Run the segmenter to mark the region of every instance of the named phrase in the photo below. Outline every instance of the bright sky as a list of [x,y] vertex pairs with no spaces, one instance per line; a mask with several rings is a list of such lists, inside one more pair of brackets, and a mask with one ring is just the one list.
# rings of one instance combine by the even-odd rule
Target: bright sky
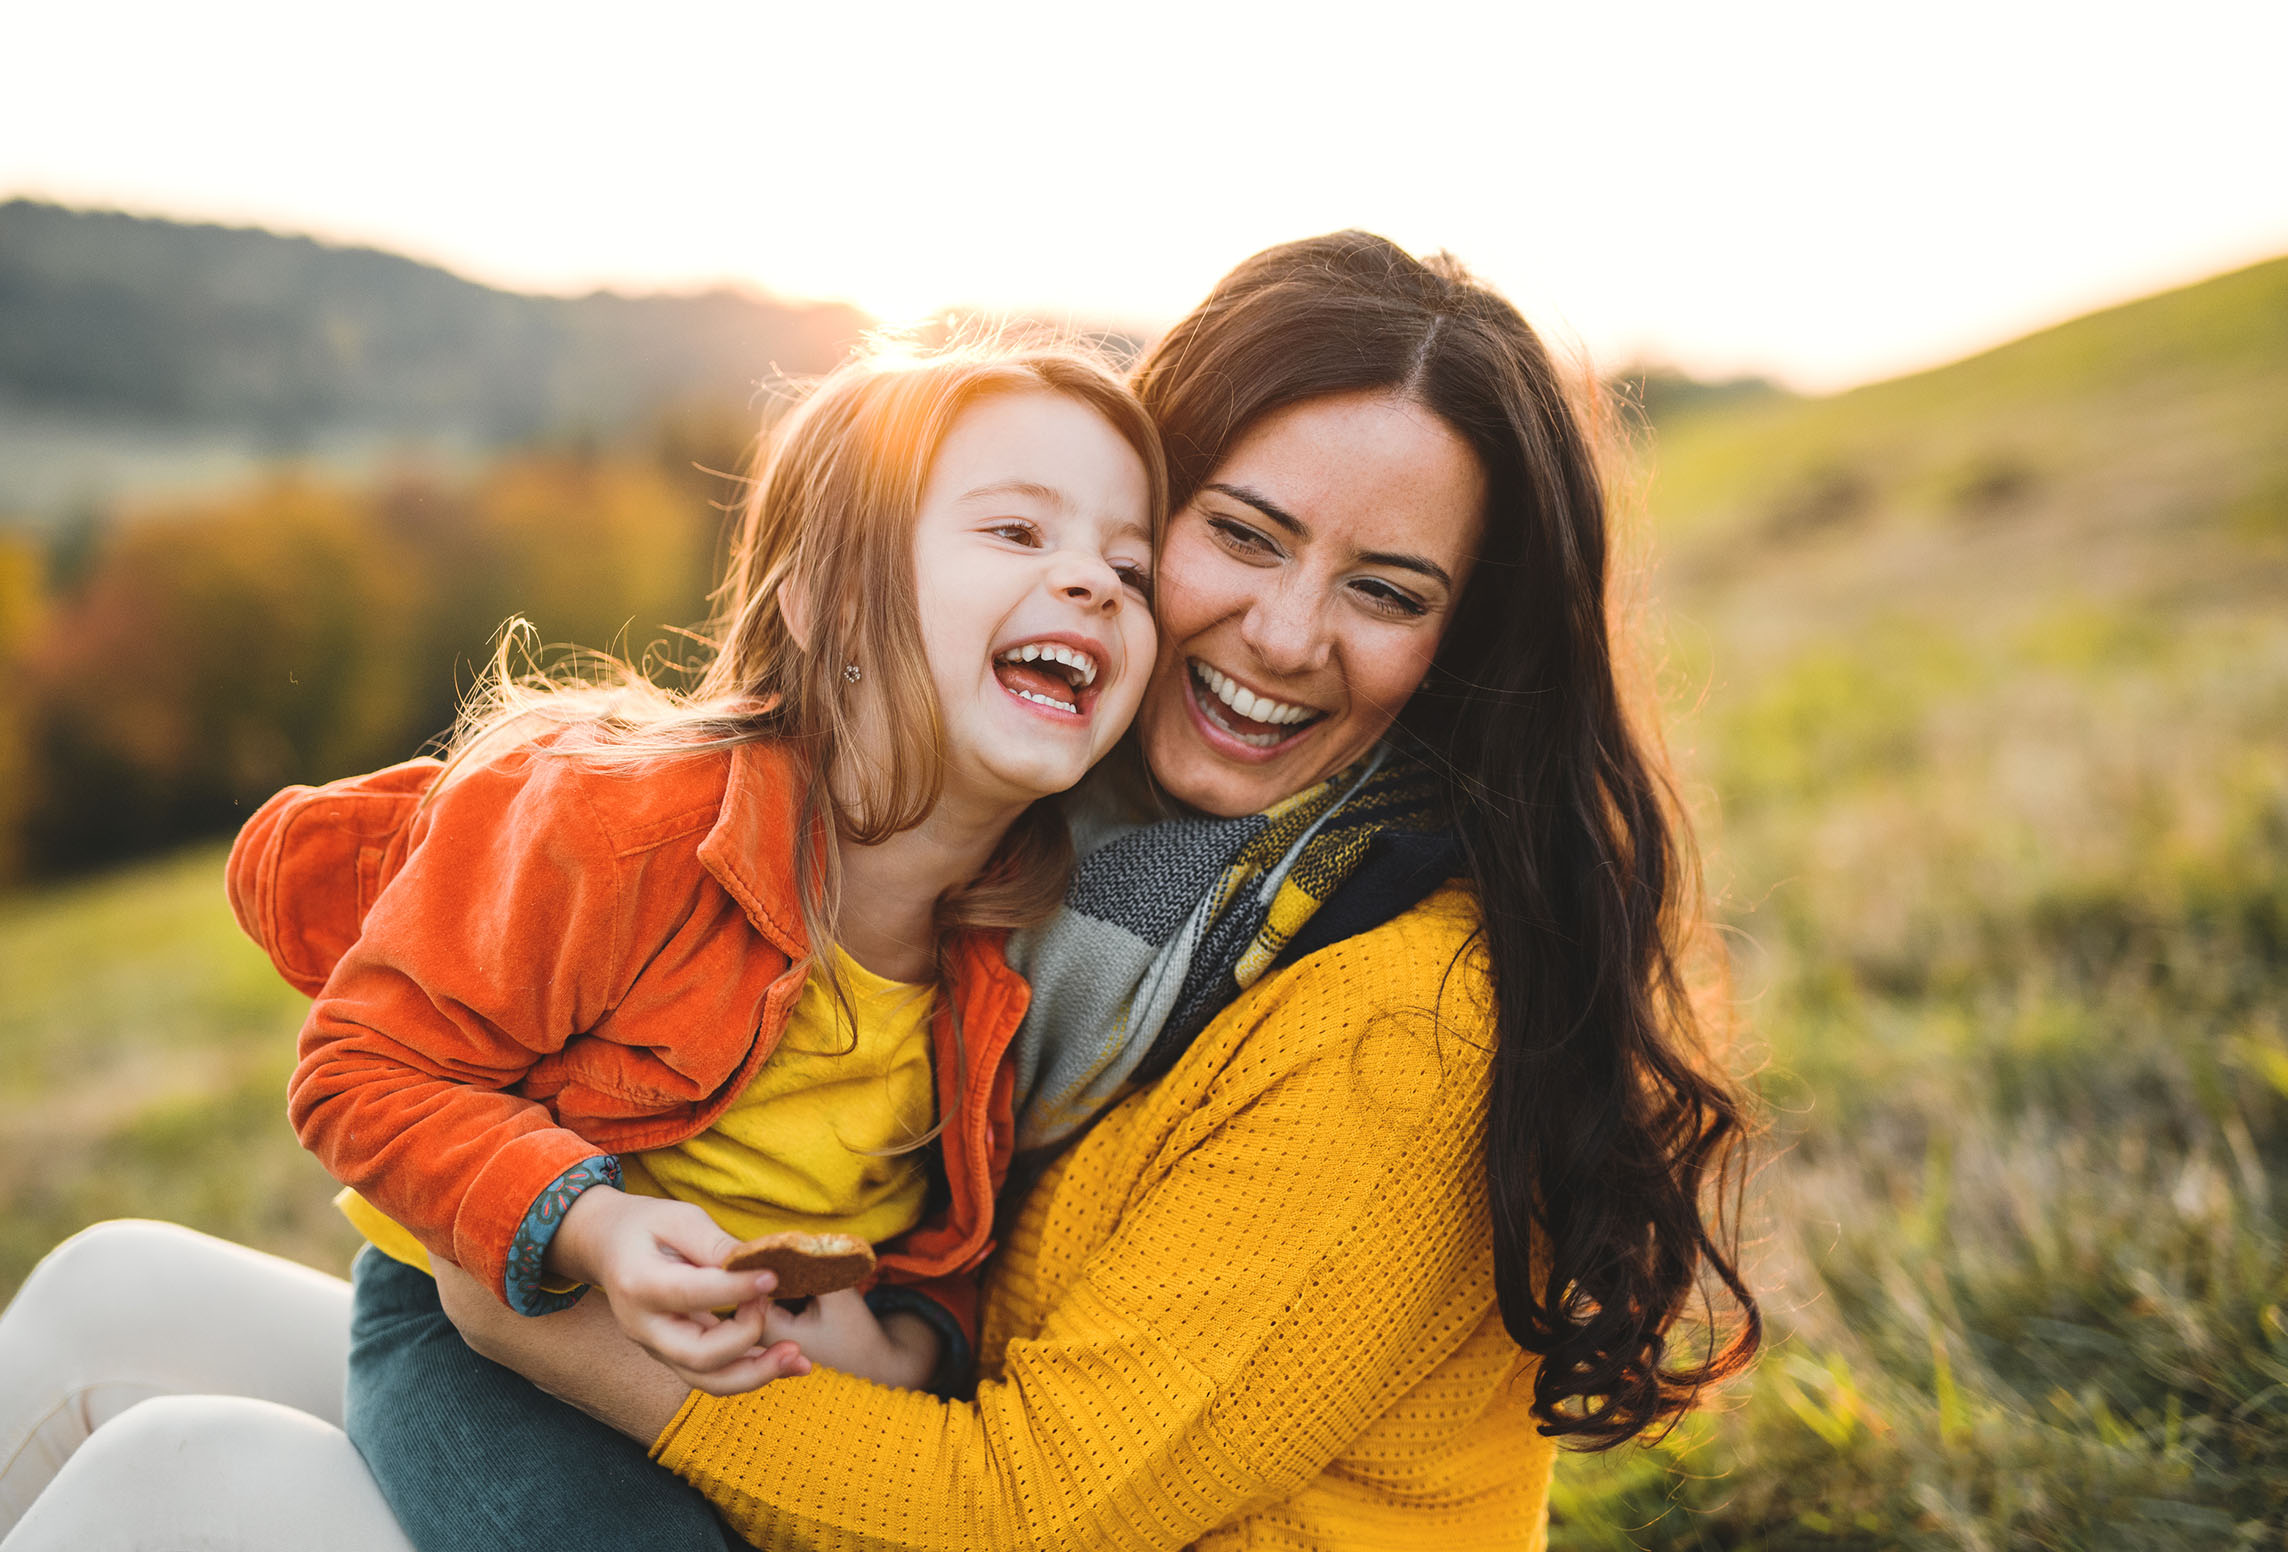
[[2283,0],[1867,5],[1740,0],[1717,4],[1254,4],[1246,0],[778,5],[696,0],[619,4],[169,2],[14,7],[0,110],[0,193],[255,225],[389,247],[515,288],[680,287],[733,279],[789,296],[842,297],[894,319],[957,303],[1154,327],[1181,313],[1228,265],[1266,243],[1349,224],[1461,255],[1549,330],[1612,363],[1648,353],[1708,375],[1757,370],[1823,389],[1937,362],[2106,303],[2288,251],[2288,123],[2279,85],[2288,32]]

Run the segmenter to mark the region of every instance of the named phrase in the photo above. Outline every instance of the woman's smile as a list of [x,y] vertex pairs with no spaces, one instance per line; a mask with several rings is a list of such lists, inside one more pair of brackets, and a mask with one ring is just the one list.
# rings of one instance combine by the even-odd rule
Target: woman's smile
[[1239,746],[1231,752],[1235,758],[1269,758],[1282,748],[1306,736],[1325,714],[1322,710],[1278,700],[1266,693],[1259,693],[1232,676],[1201,660],[1188,660],[1189,703],[1204,726],[1204,735],[1214,742],[1228,740]]

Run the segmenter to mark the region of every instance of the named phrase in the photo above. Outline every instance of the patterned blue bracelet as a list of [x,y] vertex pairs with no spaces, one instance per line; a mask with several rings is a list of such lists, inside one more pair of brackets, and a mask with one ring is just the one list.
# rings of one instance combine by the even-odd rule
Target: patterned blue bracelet
[[560,1293],[545,1290],[544,1256],[567,1211],[580,1194],[596,1185],[622,1186],[619,1160],[606,1154],[584,1159],[569,1168],[536,1197],[520,1225],[507,1254],[504,1293],[507,1306],[521,1315],[547,1315],[573,1306],[586,1290],[584,1285]]

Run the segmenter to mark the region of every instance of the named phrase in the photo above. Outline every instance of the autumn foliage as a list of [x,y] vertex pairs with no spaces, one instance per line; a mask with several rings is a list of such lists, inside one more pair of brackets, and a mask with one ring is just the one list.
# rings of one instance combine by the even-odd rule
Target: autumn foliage
[[229,497],[115,515],[79,546],[0,543],[0,879],[63,872],[229,829],[278,785],[329,778],[409,756],[450,725],[458,697],[509,617],[530,619],[542,640],[637,655],[700,617],[726,480],[695,467],[729,468],[737,447],[686,427],[664,438],[654,458],[565,451],[520,453],[463,476],[403,473],[366,486],[288,473]]

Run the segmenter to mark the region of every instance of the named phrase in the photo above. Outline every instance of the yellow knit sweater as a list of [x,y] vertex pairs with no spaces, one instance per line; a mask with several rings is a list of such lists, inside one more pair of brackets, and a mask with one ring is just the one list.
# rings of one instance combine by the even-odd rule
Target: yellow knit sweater
[[1387,926],[1327,949],[1258,985],[1204,1031],[1170,1075],[1105,1115],[1031,1192],[987,1283],[977,1401],[951,1404],[824,1371],[727,1400],[694,1393],[653,1446],[655,1457],[702,1490],[749,1540],[774,1549],[1357,1548],[1542,1548],[1553,1449],[1529,1418],[1530,1360],[1504,1334],[1496,1309],[1481,1156],[1490,1036],[1483,962],[1467,945],[1476,915],[1468,895],[1448,889]]

